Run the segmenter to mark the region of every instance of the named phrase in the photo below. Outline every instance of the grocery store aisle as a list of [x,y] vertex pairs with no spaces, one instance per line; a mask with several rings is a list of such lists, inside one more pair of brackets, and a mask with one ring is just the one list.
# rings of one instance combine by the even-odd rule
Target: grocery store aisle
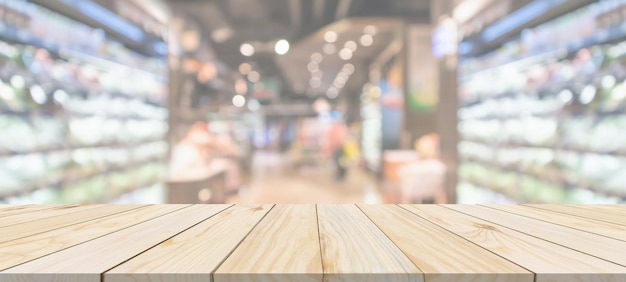
[[296,204],[313,203],[364,203],[373,204],[382,203],[383,198],[376,180],[373,176],[357,168],[351,168],[346,179],[338,183],[333,177],[333,169],[329,166],[323,166],[296,168],[291,165],[288,156],[269,152],[257,152],[253,159],[251,174],[247,178],[244,185],[237,196],[229,198],[228,203],[292,203]]

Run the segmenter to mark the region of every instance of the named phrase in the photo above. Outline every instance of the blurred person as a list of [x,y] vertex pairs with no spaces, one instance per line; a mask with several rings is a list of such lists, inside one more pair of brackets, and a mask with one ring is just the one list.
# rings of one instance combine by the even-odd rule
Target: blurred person
[[345,179],[347,171],[348,164],[345,157],[345,148],[344,146],[348,137],[348,129],[344,122],[340,120],[335,120],[328,131],[327,136],[327,155],[331,155],[336,171],[336,179],[340,181]]
[[172,176],[177,177],[192,169],[205,166],[212,160],[212,151],[211,149],[214,142],[214,136],[209,131],[209,123],[197,122],[191,126],[186,135],[173,147],[172,158],[170,166],[170,172]]
[[437,203],[445,203],[444,179],[447,168],[439,158],[439,136],[436,134],[428,134],[417,140],[414,145],[415,149],[418,153],[418,160],[408,164],[400,169],[401,181],[401,203],[407,204],[411,204],[415,201],[422,204],[425,200]]

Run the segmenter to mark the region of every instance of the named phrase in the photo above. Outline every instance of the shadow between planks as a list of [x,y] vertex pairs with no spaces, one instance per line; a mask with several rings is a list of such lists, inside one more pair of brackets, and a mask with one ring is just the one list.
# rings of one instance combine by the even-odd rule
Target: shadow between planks
[[626,281],[626,207],[617,205],[607,206],[543,205],[277,205],[142,205],[0,206],[0,282],[47,281],[237,281],[429,281],[496,281],[500,282],[561,281]]

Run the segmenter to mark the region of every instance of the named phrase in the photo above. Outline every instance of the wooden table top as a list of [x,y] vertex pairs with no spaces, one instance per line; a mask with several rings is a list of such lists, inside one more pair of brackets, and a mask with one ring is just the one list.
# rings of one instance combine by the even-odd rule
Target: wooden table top
[[610,205],[284,205],[0,205],[0,281],[341,281],[568,281],[626,281],[626,206]]

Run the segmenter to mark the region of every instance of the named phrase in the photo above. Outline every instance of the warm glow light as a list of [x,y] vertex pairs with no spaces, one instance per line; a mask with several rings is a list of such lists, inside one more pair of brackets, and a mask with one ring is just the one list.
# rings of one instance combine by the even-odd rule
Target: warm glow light
[[276,54],[280,55],[284,55],[285,54],[289,51],[290,47],[289,41],[282,39],[278,41],[277,42],[275,45],[275,50]]
[[307,68],[310,72],[313,72],[319,69],[319,67],[318,63],[317,63],[313,61],[308,63]]
[[333,43],[337,40],[338,36],[336,32],[332,31],[327,31],[324,35],[324,37],[325,41],[329,43]]
[[318,63],[321,63],[323,58],[322,54],[318,53],[320,52],[316,52],[311,55],[311,61]]
[[370,35],[366,34],[362,36],[361,35],[360,41],[361,45],[367,47],[372,45],[373,43],[373,37]]
[[368,35],[373,36],[377,34],[378,30],[375,26],[371,25],[369,25],[364,28],[364,33]]
[[324,45],[323,48],[324,53],[328,55],[333,55],[336,51],[336,46],[334,44],[328,43]]
[[245,105],[245,101],[246,101],[244,96],[240,95],[235,95],[232,100],[233,105],[236,107],[243,107]]
[[253,55],[254,55],[255,51],[254,47],[251,44],[245,43],[241,45],[240,50],[241,54],[245,56],[249,57]]
[[357,46],[356,42],[352,41],[347,41],[344,45],[344,47],[352,51],[353,52],[357,50]]
[[349,63],[348,63],[343,66],[343,71],[344,71],[348,74],[353,74],[355,70],[355,66],[353,64]]
[[247,77],[250,82],[254,83],[260,80],[260,75],[259,73],[255,71],[251,71],[248,75]]
[[339,91],[337,88],[332,87],[328,89],[327,93],[327,97],[333,99],[337,97],[338,97]]
[[247,83],[242,79],[237,79],[235,83],[235,89],[236,93],[242,95],[246,94],[248,90]]
[[252,66],[250,64],[246,63],[242,63],[239,67],[239,72],[244,75],[246,75],[252,70]]
[[339,54],[339,57],[344,60],[350,60],[352,58],[353,54],[351,50],[346,48],[345,48],[341,50]]

